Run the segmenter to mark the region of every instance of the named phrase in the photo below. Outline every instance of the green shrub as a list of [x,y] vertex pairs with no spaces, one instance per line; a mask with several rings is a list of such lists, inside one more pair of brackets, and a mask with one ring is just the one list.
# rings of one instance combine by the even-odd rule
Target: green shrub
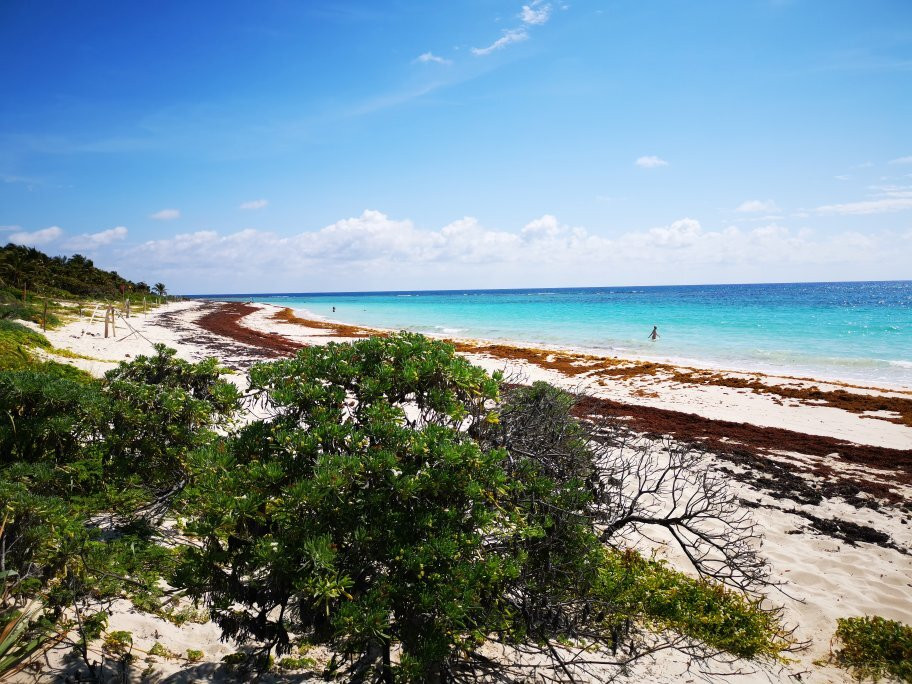
[[[288,629],[358,654],[395,639],[412,658],[419,679],[466,639],[474,643],[478,632],[503,626],[500,590],[504,579],[519,572],[512,552],[484,553],[486,540],[511,536],[516,519],[499,504],[510,488],[500,464],[502,452],[484,449],[456,428],[470,415],[487,416],[484,401],[496,397],[497,385],[484,371],[455,356],[452,347],[415,335],[404,334],[385,339],[304,349],[295,359],[257,366],[251,372],[253,387],[267,393],[273,420],[252,423],[227,443],[194,455],[190,531],[204,541],[203,548],[189,550],[179,581],[193,597],[209,595],[215,619],[227,635],[258,638],[273,643],[280,654],[292,648]],[[413,402],[424,417],[421,425],[407,424],[404,403]],[[294,605],[280,619],[266,618],[261,606]]]
[[156,344],[154,355],[139,357],[108,372],[104,381],[104,394],[110,402],[111,420],[104,436],[105,474],[120,480],[131,480],[146,489],[153,491],[171,488],[185,479],[188,453],[211,442],[216,435],[212,430],[216,423],[227,424],[238,407],[239,395],[236,386],[220,378],[224,372],[213,358],[195,364],[176,358],[174,350]]
[[0,370],[24,368],[36,362],[34,358],[29,352],[30,349],[38,348],[50,350],[52,346],[48,340],[41,334],[19,323],[6,319],[0,318]]
[[106,634],[103,641],[103,649],[108,655],[120,658],[126,657],[131,651],[133,642],[132,633],[124,630],[116,630]]
[[176,626],[180,627],[187,623],[204,624],[210,620],[208,610],[197,610],[190,606],[186,606],[180,609],[163,610],[157,611],[158,615]]
[[201,660],[204,656],[203,651],[195,649],[187,649],[186,653],[187,655],[187,660],[190,662],[197,662]]
[[98,439],[102,427],[107,421],[107,405],[97,383],[62,377],[51,367],[43,365],[12,371],[0,371],[0,464],[16,460],[34,464],[44,462],[62,465],[71,462],[79,456],[88,444]]
[[[3,298],[7,300],[0,302],[0,320],[12,321],[13,320],[24,320],[41,324],[43,317],[43,305],[40,307],[33,303],[23,303],[19,300],[13,299]],[[48,312],[48,326],[55,327],[60,323],[59,319],[54,313]]]
[[8,574],[3,579],[4,596],[20,599],[32,597],[45,588],[60,574],[64,572],[68,562],[74,558],[89,535],[80,516],[75,511],[73,505],[61,498],[34,493],[27,483],[8,481],[0,470],[0,544],[5,550],[5,569]]
[[294,670],[312,668],[316,665],[316,661],[310,657],[305,657],[286,657],[281,659],[278,663],[279,668],[290,670]]
[[645,559],[638,553],[607,550],[603,553],[599,584],[595,593],[618,608],[611,619],[617,624],[630,618],[644,624],[655,632],[669,630],[742,658],[753,659],[764,657],[775,659],[790,645],[789,635],[782,629],[778,612],[761,609],[760,600],[752,600],[717,583],[691,577],[670,567],[664,562]]
[[[384,681],[429,681],[439,679],[446,664],[466,659],[494,634],[503,642],[539,646],[546,659],[553,643],[617,646],[623,628],[628,654],[646,640],[640,629],[683,636],[690,653],[726,652],[747,658],[775,660],[790,643],[776,612],[764,612],[757,602],[712,583],[696,580],[635,554],[607,550],[600,538],[593,492],[599,492],[588,435],[570,414],[573,398],[543,383],[510,395],[497,413],[500,381],[455,355],[452,346],[409,334],[303,349],[295,358],[253,367],[250,381],[270,416],[189,455],[190,484],[183,504],[188,529],[202,544],[188,550],[173,583],[195,598],[206,598],[224,636],[259,643],[261,651],[290,652],[292,634],[356,657],[377,657]],[[389,657],[394,647],[400,652],[398,664]]]
[[177,657],[177,655],[168,649],[162,644],[159,642],[155,642],[149,650],[148,655],[171,659]]
[[841,645],[832,656],[836,664],[851,671],[858,680],[870,678],[876,681],[882,678],[890,678],[903,682],[912,682],[912,626],[877,616],[838,618],[835,638]]

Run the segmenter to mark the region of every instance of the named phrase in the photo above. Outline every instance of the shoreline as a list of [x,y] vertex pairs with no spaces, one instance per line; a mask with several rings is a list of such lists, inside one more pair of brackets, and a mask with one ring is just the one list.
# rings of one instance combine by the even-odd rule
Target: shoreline
[[[440,335],[476,363],[492,371],[506,366],[531,378],[560,383],[588,394],[621,402],[692,413],[714,420],[743,422],[748,412],[754,425],[898,449],[912,448],[912,392],[798,378],[731,371],[721,372],[634,360],[592,356],[574,352],[456,340]],[[374,334],[390,334],[391,331],[298,317],[291,308],[262,303],[225,302],[219,305],[231,311],[238,307],[246,307],[251,325],[239,324],[244,329],[254,328],[303,344],[323,343],[329,339],[345,341]],[[796,408],[805,408],[806,420],[799,424],[794,421]],[[865,436],[875,427],[880,427],[880,436],[873,439]],[[237,338],[244,339],[250,332],[240,332]],[[838,422],[842,429],[832,429]]]
[[[304,320],[330,324],[345,328],[387,333],[405,330],[419,333],[431,338],[469,344],[535,349],[557,354],[572,354],[684,368],[692,370],[749,375],[758,375],[786,380],[840,385],[852,388],[912,394],[912,382],[891,382],[884,380],[866,380],[850,376],[821,374],[810,371],[806,372],[799,368],[791,369],[760,364],[756,366],[729,364],[722,360],[644,353],[623,349],[619,350],[608,347],[592,347],[561,343],[537,342],[511,338],[490,338],[454,335],[445,332],[403,328],[381,327],[329,318],[303,307],[291,306],[278,302],[264,302],[251,299],[243,301],[256,305],[290,309],[301,314]],[[189,298],[189,301],[236,303],[242,300],[236,298],[222,299],[215,297]],[[894,365],[895,361],[873,359]]]

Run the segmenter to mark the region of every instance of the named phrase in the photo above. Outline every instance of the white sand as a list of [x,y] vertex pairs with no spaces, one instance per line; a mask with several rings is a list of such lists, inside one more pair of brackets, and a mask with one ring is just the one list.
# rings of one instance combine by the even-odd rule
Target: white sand
[[[856,509],[838,499],[826,499],[818,506],[801,506],[790,500],[777,501],[745,484],[733,483],[743,498],[763,504],[753,511],[765,534],[763,550],[771,565],[773,578],[782,582],[787,596],[773,591],[769,600],[785,607],[788,622],[797,626],[796,637],[811,644],[784,670],[756,671],[748,664],[742,668],[753,672],[724,677],[721,681],[745,683],[786,680],[808,682],[846,682],[852,679],[839,669],[817,663],[827,655],[838,617],[877,615],[912,623],[912,555],[866,543],[853,547],[810,529],[808,520],[782,511],[802,509],[824,519],[845,519],[887,532],[898,546],[912,550],[912,520],[894,508]],[[866,417],[835,408],[807,405],[745,390],[709,385],[684,385],[665,380],[598,381],[582,377],[568,378],[525,362],[512,362],[506,368],[508,374],[520,373],[528,380],[542,380],[622,402],[694,413],[708,418],[744,422],[842,439],[860,444],[912,450],[912,428]],[[210,305],[197,302],[177,302],[129,320],[136,333],[119,326],[116,337],[105,339],[100,322],[87,326],[85,319],[46,333],[53,345],[101,360],[64,360],[99,375],[119,361],[150,353],[154,341],[177,348],[180,357],[195,361],[212,353],[203,345],[160,325],[162,315],[171,314],[192,332],[193,322]],[[153,668],[168,681],[212,680],[216,663],[235,646],[220,642],[217,628],[211,624],[176,627],[157,618],[131,611],[125,601],[119,603],[110,628],[132,630],[137,646],[147,649],[156,639],[172,651],[184,654],[189,647],[204,651],[203,663],[191,665],[184,661],[156,659]],[[280,307],[265,306],[242,321],[244,325],[266,332],[274,332],[307,345],[343,340],[320,330],[274,320],[272,316]],[[655,664],[636,667],[632,681],[698,681],[697,672],[684,673],[681,658],[662,656]],[[472,353],[471,360],[490,370],[505,369],[504,360]],[[40,678],[23,675],[15,681],[50,681],[56,670],[47,667]],[[62,655],[59,651],[51,654],[49,662],[59,667]],[[833,385],[814,383],[822,389],[837,388]],[[795,380],[768,378],[771,383]],[[243,378],[238,374],[233,379],[243,385]]]

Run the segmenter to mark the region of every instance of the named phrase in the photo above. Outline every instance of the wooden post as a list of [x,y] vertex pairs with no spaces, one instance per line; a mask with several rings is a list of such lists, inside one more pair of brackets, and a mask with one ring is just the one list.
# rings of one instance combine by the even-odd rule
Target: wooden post
[[106,310],[105,315],[105,338],[109,337],[109,323],[110,325],[110,335],[116,337],[115,310],[114,305],[109,305]]
[[125,303],[125,317],[128,318],[130,317],[131,309],[131,304],[129,299],[127,299]]
[[143,311],[144,317],[147,312],[147,309],[146,298],[144,295],[143,300]]
[[42,328],[46,333],[47,327],[47,320],[48,302],[47,297],[45,297],[43,311],[43,315]]

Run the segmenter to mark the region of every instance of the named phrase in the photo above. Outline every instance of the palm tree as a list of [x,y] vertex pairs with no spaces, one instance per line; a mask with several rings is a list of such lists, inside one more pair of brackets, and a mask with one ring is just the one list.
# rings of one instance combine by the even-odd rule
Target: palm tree
[[164,297],[167,293],[166,287],[163,283],[159,282],[153,286],[154,292],[160,297]]
[[23,289],[23,302],[26,298],[26,292],[29,282],[32,278],[33,269],[33,265],[27,258],[25,251],[15,246],[14,248],[5,252],[3,261],[0,267],[6,276],[5,280],[10,280],[15,283],[15,287]]

